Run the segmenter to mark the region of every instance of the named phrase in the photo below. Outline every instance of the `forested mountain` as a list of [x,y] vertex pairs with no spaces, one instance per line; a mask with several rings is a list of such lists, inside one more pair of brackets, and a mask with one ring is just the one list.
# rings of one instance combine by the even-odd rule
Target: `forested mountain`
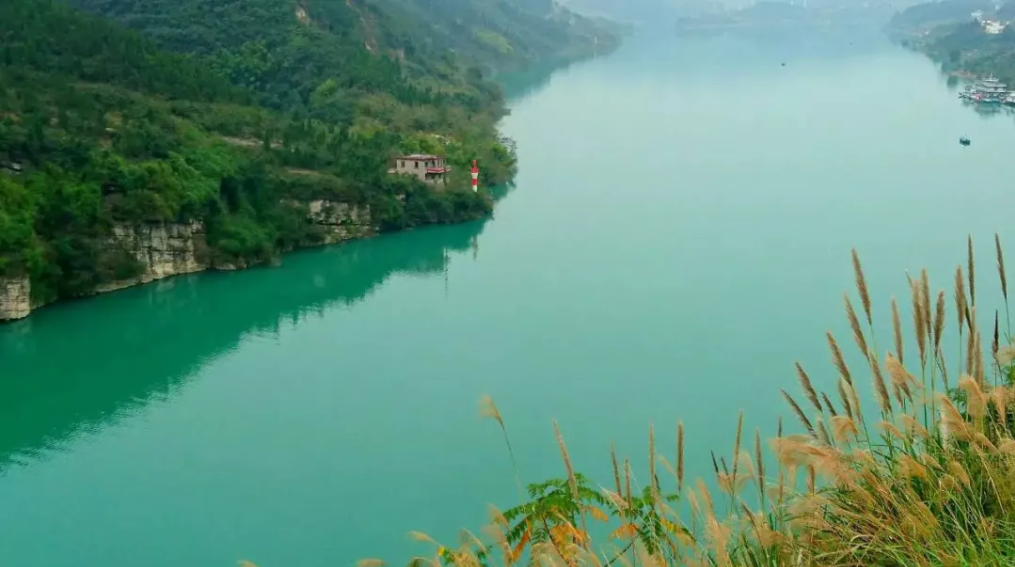
[[[514,153],[499,141],[495,125],[504,112],[502,94],[478,66],[498,68],[549,55],[588,50],[599,31],[586,21],[565,11],[540,14],[491,0],[448,0],[425,19],[394,0],[373,1],[295,0],[73,0],[75,8],[54,0],[3,0],[0,4],[0,254],[0,278],[29,276],[33,303],[86,294],[108,282],[123,280],[142,269],[136,257],[110,246],[112,228],[125,224],[202,222],[211,263],[242,265],[265,260],[283,250],[320,241],[323,236],[294,203],[318,199],[370,207],[372,222],[382,230],[475,218],[490,210],[489,197],[463,190],[470,159],[482,160],[484,185],[506,181],[514,169]],[[398,152],[440,153],[455,168],[451,191],[436,192],[415,181],[386,174],[389,159]],[[502,48],[498,57],[476,46],[491,41]],[[449,41],[461,29],[473,30],[469,40]],[[476,11],[454,15],[455,7]]]
[[[993,76],[1010,85],[1015,83],[1015,30],[1012,26],[1012,21],[1015,17],[1015,0],[1010,0],[1003,4],[967,4],[968,0],[957,5],[946,2],[918,6],[918,13],[938,16],[926,18],[930,22],[938,21],[936,25],[928,24],[921,36],[909,40],[908,44],[926,54],[941,64],[942,71],[956,75]],[[1000,21],[1009,24],[999,33],[986,33],[982,23],[962,11],[974,7],[981,11],[980,19]],[[941,18],[950,13],[953,19],[946,21]]]
[[922,34],[938,26],[969,22],[972,18],[971,14],[975,11],[991,12],[995,6],[990,0],[939,0],[910,6],[894,15],[888,24],[886,29],[890,32],[901,34]]
[[447,88],[447,83],[463,87],[462,67],[479,67],[488,72],[523,66],[538,59],[588,54],[613,47],[617,39],[588,20],[550,0],[71,0],[76,7],[111,19],[139,31],[169,50],[216,55],[231,73],[240,71],[229,55],[249,62],[241,72],[254,73],[250,80],[277,78],[263,75],[285,70],[287,65],[312,65],[301,74],[321,72],[339,75],[353,81],[382,72],[384,55],[413,71],[412,78],[429,79],[431,88]]

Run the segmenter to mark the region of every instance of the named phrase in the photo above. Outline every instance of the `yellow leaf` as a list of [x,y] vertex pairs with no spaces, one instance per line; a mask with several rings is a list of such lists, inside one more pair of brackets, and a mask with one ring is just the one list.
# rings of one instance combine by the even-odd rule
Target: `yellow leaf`
[[600,521],[608,521],[609,517],[601,510],[595,507],[590,507],[590,512],[593,518]]
[[630,538],[634,537],[637,532],[637,526],[629,523],[621,526],[616,530],[610,534],[610,538],[617,539],[623,539]]
[[531,537],[531,529],[526,529],[519,541],[512,552],[510,560],[510,564],[517,563]]

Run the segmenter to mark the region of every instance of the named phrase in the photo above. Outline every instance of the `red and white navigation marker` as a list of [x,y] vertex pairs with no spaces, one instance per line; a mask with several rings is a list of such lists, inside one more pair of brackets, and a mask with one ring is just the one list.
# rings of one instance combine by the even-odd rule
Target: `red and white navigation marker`
[[472,187],[474,192],[478,192],[478,182],[479,170],[477,166],[477,160],[473,160],[472,163],[471,173],[472,179]]

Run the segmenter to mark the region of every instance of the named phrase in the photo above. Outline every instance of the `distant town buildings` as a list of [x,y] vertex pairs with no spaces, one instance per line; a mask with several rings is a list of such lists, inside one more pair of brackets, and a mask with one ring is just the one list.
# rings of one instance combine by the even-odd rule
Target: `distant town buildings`
[[998,20],[986,18],[982,10],[978,10],[971,13],[972,18],[980,24],[984,32],[988,34],[995,35],[1002,33],[1006,27],[1007,23]]
[[982,23],[982,25],[985,33],[990,34],[998,34],[1002,33],[1006,26],[1006,23],[996,20],[987,20]]

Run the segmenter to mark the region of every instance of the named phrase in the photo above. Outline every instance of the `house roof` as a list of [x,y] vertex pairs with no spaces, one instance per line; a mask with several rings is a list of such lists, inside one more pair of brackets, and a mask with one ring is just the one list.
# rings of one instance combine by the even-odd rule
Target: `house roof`
[[439,156],[427,154],[409,154],[411,155],[398,156],[397,159],[403,160],[414,161],[423,161],[443,159]]

